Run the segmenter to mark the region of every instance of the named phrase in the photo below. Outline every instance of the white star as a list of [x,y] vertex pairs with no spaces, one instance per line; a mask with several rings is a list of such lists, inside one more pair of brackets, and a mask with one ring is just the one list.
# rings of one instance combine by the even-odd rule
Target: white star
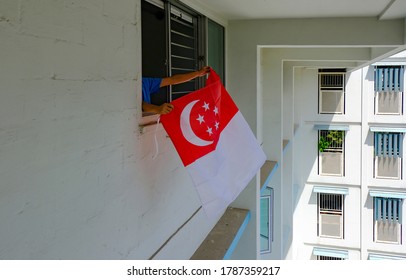
[[199,122],[201,125],[203,121],[204,123],[204,116],[201,116],[199,113],[199,117],[195,120],[199,121]]
[[219,122],[216,121],[215,125],[216,129],[217,131],[219,127]]
[[218,113],[218,108],[216,106],[213,111],[214,111],[215,115],[219,114]]
[[205,102],[204,101],[204,105],[201,107],[205,108],[205,111],[209,110],[209,104]]
[[209,128],[205,131],[208,132],[211,137],[212,133],[213,135],[212,128],[208,127]]

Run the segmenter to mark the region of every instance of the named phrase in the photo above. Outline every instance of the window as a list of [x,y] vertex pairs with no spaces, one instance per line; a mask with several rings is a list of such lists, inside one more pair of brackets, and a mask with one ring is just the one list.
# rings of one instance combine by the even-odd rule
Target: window
[[406,260],[406,258],[403,256],[389,255],[385,255],[374,253],[370,253],[368,257],[369,260]]
[[344,194],[318,193],[318,236],[323,237],[337,238],[344,239],[344,228],[343,224],[344,218],[343,212],[344,206]]
[[223,84],[225,84],[225,71],[224,67],[225,63],[224,42],[224,27],[213,21],[209,19],[208,22],[208,64],[214,69],[221,79]]
[[390,243],[401,244],[402,242],[401,238],[402,226],[402,203],[403,199],[399,198],[389,197],[377,197],[379,196],[373,198],[374,208],[374,241],[377,242]]
[[321,256],[317,256],[317,260],[345,260],[342,258],[337,257]]
[[319,72],[319,114],[345,114],[345,99],[344,88],[345,74],[345,70],[341,69],[320,69]]
[[341,130],[319,130],[318,148],[319,154],[318,158],[319,160],[319,175],[336,176],[344,176],[344,143],[345,131]]
[[261,192],[260,205],[260,247],[261,253],[267,253],[271,252],[272,248],[271,247],[273,239],[273,192],[273,188],[267,187]]
[[404,66],[377,66],[374,70],[374,80],[375,102],[375,114],[387,114],[398,115],[402,114],[403,110],[402,106],[403,102],[404,80]]
[[317,257],[317,260],[344,260],[348,259],[348,251],[339,249],[325,248],[320,248],[316,247],[314,248],[313,249],[313,255]]
[[374,132],[374,152],[375,158],[374,162],[375,168],[375,178],[397,179],[401,179],[401,171],[402,159],[403,133],[387,132]]
[[[141,6],[142,28],[142,73],[143,77],[165,77],[195,71],[208,64],[218,71],[220,76],[224,76],[224,28],[218,24],[197,13],[179,1],[173,0],[141,0]],[[157,105],[174,100],[188,93],[196,90],[205,85],[203,77],[180,84],[166,87],[160,89],[160,94],[153,94],[151,97],[151,103]],[[209,60],[205,59],[208,55]]]

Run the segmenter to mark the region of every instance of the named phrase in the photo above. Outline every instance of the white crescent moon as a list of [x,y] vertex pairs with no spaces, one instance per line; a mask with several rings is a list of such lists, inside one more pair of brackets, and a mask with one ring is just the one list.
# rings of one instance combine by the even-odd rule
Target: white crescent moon
[[186,105],[183,110],[180,117],[180,127],[183,134],[183,135],[187,141],[197,146],[205,146],[209,145],[213,143],[213,141],[207,141],[198,137],[193,131],[190,122],[190,117],[191,111],[193,107],[199,100],[195,100]]

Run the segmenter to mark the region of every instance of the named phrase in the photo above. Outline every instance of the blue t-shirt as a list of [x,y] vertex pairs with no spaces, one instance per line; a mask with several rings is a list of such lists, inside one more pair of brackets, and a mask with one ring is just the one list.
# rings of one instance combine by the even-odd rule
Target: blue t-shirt
[[147,103],[151,103],[151,95],[155,93],[159,92],[160,86],[162,79],[163,78],[144,78],[143,76],[142,81],[142,95],[143,101]]

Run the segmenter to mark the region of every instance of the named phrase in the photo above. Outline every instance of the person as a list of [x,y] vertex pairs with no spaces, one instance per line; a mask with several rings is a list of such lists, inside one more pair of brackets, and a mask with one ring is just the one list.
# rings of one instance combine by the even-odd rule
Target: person
[[151,95],[158,92],[161,87],[183,83],[204,75],[210,72],[210,66],[205,66],[199,70],[191,72],[180,74],[175,74],[175,75],[163,78],[142,78],[142,108],[143,112],[146,112],[160,114],[166,114],[172,111],[173,105],[169,103],[165,103],[161,105],[157,105],[151,104]]

